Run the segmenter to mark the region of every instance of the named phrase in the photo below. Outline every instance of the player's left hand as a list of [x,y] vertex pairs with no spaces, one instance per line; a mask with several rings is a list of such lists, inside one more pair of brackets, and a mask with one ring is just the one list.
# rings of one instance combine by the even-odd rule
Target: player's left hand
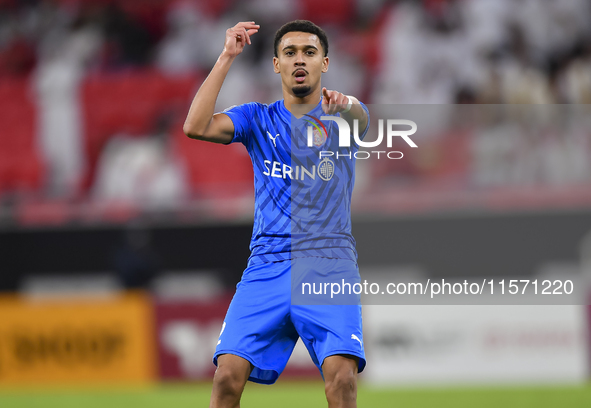
[[322,109],[326,114],[331,115],[342,111],[346,109],[349,102],[349,100],[347,96],[337,91],[327,90],[325,86],[322,89]]

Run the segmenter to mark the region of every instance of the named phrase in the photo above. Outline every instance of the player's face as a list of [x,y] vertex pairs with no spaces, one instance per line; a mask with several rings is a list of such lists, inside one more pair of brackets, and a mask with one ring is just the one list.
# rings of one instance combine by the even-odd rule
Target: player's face
[[290,90],[294,96],[301,97],[306,96],[316,89],[320,87],[320,79],[322,73],[327,72],[329,62],[328,57],[324,57],[324,51],[318,37],[314,34],[302,32],[290,32],[283,36],[278,46],[278,57],[274,57],[273,61],[275,73],[281,74],[282,82],[284,88]]

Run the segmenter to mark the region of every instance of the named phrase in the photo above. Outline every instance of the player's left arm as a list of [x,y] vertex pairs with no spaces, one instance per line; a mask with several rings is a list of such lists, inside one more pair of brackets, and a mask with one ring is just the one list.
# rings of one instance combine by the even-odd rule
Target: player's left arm
[[[358,99],[352,96],[348,96],[333,90],[328,90],[324,87],[322,90],[322,105],[323,111],[330,116],[340,111],[344,119],[351,123],[355,119],[359,120],[359,127],[360,131],[367,128],[368,121],[368,116],[366,110],[361,105]],[[351,102],[351,106],[349,110],[347,110],[349,102]]]

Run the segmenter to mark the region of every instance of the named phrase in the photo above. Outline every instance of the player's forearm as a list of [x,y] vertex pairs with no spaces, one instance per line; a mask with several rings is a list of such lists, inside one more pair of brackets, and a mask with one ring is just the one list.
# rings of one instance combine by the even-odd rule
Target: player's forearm
[[183,127],[183,131],[187,136],[197,138],[205,134],[214,114],[216,101],[226,76],[235,57],[223,52],[218,59],[210,73],[199,89],[193,100]]

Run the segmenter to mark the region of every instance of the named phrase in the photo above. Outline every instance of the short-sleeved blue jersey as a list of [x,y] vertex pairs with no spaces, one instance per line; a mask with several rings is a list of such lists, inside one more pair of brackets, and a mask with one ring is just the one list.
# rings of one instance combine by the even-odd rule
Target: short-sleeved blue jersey
[[[250,247],[251,253],[250,262],[272,262],[301,257],[313,256],[357,260],[355,241],[351,233],[351,199],[355,178],[355,154],[359,147],[352,138],[350,147],[339,147],[339,126],[332,120],[319,120],[324,115],[320,103],[306,115],[297,119],[285,108],[284,100],[268,105],[254,102],[228,108],[223,112],[232,119],[235,129],[232,142],[244,143],[252,161],[254,173],[255,201],[254,224]],[[308,126],[313,133],[313,146],[308,146]],[[364,137],[370,123],[360,135],[360,139]],[[368,114],[367,106],[362,105]]]

